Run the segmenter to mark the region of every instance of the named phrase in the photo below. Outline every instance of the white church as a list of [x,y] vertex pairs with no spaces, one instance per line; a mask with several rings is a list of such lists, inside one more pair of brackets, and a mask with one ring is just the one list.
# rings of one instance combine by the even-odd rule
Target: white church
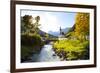
[[58,37],[59,40],[67,40],[67,37],[66,39],[64,33],[61,28],[60,26],[60,35]]

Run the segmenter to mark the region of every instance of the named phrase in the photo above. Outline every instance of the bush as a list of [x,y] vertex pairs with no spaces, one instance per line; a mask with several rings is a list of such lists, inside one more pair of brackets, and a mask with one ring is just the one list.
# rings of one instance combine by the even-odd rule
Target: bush
[[21,35],[21,45],[30,46],[41,44],[41,38],[38,34],[34,34],[32,35]]
[[55,43],[54,42],[53,48],[58,52],[62,51],[66,52],[66,55],[63,56],[66,56],[66,60],[71,60],[84,59],[89,59],[85,57],[89,56],[89,52],[88,54],[89,50],[88,52],[89,48],[89,41],[86,41],[82,42],[78,40],[60,40],[58,41]]
[[39,53],[41,49],[42,45],[43,47],[43,41],[42,43],[40,35],[36,34],[30,34],[28,35],[24,34],[22,35],[21,36],[21,60],[23,61],[28,60],[28,59],[32,54],[33,53]]
[[29,56],[31,56],[33,50],[32,47],[22,46],[21,47],[21,62],[25,61],[29,59]]

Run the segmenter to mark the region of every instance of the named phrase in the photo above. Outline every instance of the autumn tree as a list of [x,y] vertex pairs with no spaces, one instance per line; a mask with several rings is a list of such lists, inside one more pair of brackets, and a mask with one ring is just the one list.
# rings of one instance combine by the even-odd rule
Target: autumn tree
[[75,21],[75,31],[74,29],[75,33],[75,37],[76,36],[81,40],[87,39],[86,38],[86,36],[89,36],[89,13],[77,13]]

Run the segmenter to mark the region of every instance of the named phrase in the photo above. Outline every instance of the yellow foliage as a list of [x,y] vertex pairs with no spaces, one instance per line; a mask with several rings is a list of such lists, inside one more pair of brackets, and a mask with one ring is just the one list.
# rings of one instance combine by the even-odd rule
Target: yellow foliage
[[89,13],[77,13],[75,21],[75,34],[77,37],[81,37],[87,35],[89,35]]

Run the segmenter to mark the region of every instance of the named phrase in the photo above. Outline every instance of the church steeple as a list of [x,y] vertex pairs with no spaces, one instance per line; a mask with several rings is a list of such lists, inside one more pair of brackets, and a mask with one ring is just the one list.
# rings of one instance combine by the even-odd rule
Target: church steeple
[[60,26],[60,35],[62,35],[62,30]]
[[65,35],[63,30],[60,25],[59,30],[60,31],[59,40],[67,39],[65,37]]

